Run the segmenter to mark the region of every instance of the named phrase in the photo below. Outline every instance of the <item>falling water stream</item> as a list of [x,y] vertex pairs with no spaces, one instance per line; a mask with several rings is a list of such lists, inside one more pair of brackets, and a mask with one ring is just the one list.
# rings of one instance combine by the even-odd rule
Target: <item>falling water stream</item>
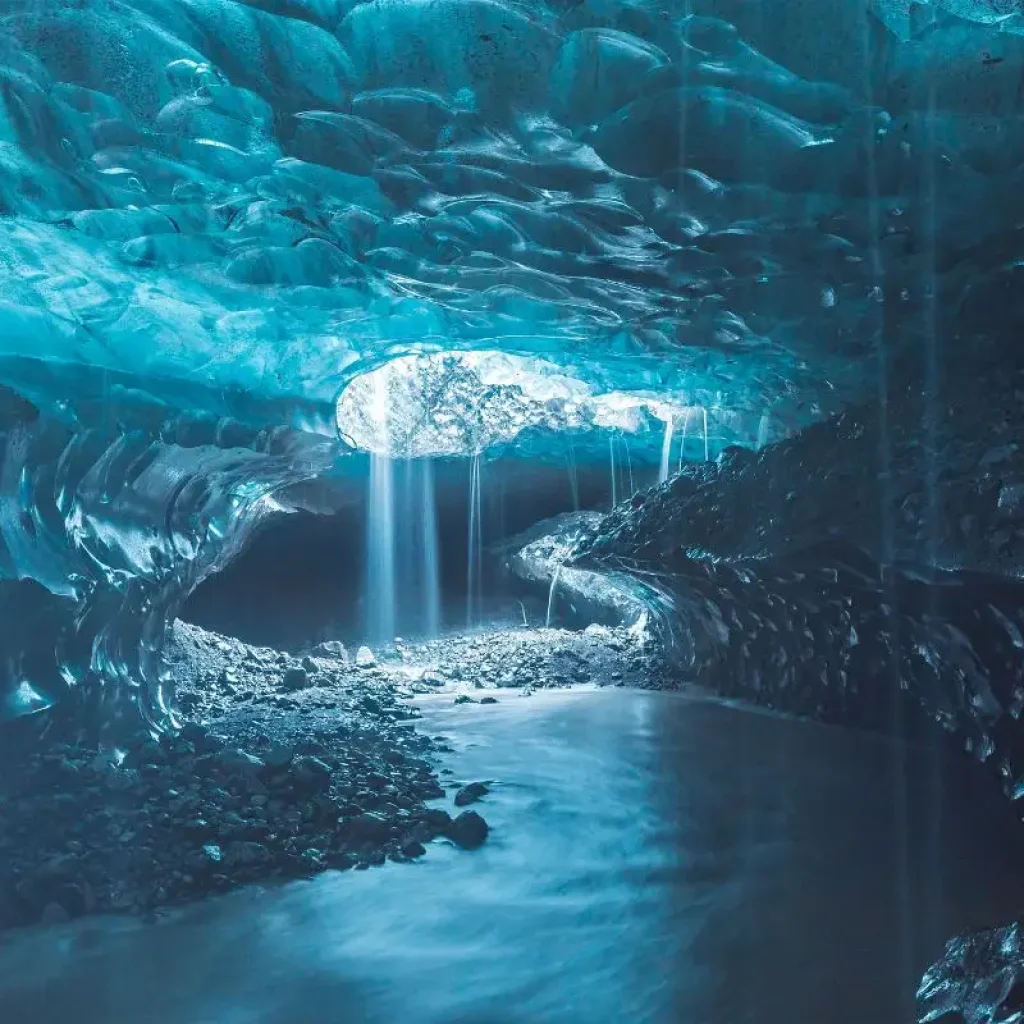
[[369,638],[375,642],[387,642],[395,636],[396,622],[396,574],[394,532],[393,460],[386,456],[373,454],[370,459],[368,523],[367,534],[367,627]]
[[547,607],[545,624],[547,628],[551,628],[554,603],[555,596],[561,570],[561,565],[557,565],[553,574],[550,586]]
[[482,533],[481,468],[480,453],[473,454],[471,465],[468,501],[469,505],[469,522],[467,542],[467,579],[466,618],[468,627],[474,625],[481,611],[482,591]]
[[674,428],[674,419],[670,416],[665,423],[665,429],[660,462],[658,482],[663,483],[667,481],[669,473],[669,467]]

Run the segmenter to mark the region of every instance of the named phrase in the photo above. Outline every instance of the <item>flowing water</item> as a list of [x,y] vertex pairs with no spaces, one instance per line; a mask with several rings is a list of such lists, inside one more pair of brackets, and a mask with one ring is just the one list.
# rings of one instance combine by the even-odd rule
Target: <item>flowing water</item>
[[[899,1024],[913,1019],[914,981],[958,929],[1011,918],[1023,904],[1019,836],[993,788],[925,750],[907,751],[887,740],[670,694],[607,690],[541,692],[530,698],[499,691],[500,704],[452,706],[449,697],[425,698],[426,729],[449,736],[456,752],[445,759],[458,780],[495,779],[493,790],[480,806],[494,830],[482,850],[468,854],[435,842],[424,861],[236,894],[195,907],[156,925],[86,921],[59,929],[9,935],[0,946],[0,1020],[36,1024],[396,1024],[540,1024],[544,1022],[706,1024]],[[904,862],[915,866],[905,891],[900,891]]]

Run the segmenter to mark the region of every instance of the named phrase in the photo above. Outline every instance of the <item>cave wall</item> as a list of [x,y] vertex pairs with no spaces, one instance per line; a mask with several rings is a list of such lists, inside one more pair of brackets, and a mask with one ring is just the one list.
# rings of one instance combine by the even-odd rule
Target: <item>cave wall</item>
[[[254,642],[295,650],[331,637],[359,643],[367,637],[367,557],[369,474],[366,457],[356,453],[331,476],[290,490],[285,498],[299,510],[267,521],[240,557],[201,584],[186,603],[181,616],[200,625]],[[583,463],[576,466],[508,457],[481,463],[481,575],[477,585],[484,598],[484,612],[499,614],[510,609],[519,617],[518,599],[537,600],[535,593],[506,571],[506,554],[501,543],[542,519],[576,507],[608,509],[611,494],[610,469],[606,464]],[[458,628],[467,625],[469,506],[471,458],[434,461],[434,480],[443,624]],[[403,571],[401,554],[419,543],[418,536],[406,536],[400,482],[404,464],[395,462],[397,560],[401,592],[421,585],[417,568]],[[399,634],[412,635],[422,626],[414,603],[397,622]],[[635,486],[650,482],[654,470],[637,465]]]

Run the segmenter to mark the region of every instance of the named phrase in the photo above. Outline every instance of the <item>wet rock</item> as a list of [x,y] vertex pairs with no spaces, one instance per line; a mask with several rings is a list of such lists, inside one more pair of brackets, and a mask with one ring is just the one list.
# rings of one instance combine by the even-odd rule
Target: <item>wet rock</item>
[[303,690],[310,686],[310,680],[306,669],[302,667],[296,666],[286,670],[283,676],[281,685],[283,689],[291,691]]
[[465,849],[475,849],[482,845],[489,833],[489,828],[484,818],[474,811],[464,811],[453,820],[448,827],[446,834],[454,843]]
[[348,656],[346,649],[342,643],[338,641],[326,641],[319,644],[313,649],[312,654],[316,657],[333,659],[347,662]]
[[402,852],[405,857],[412,859],[422,856],[426,853],[426,849],[423,844],[417,841],[412,841],[403,845]]
[[223,853],[223,862],[230,867],[250,867],[266,863],[270,858],[269,852],[265,846],[253,841],[234,841],[227,846]]
[[254,778],[266,767],[263,760],[238,748],[221,750],[215,757],[215,761],[218,767],[226,773],[238,775],[249,778]]
[[350,840],[355,844],[379,841],[387,838],[391,832],[391,827],[386,818],[379,814],[372,812],[365,812],[350,820],[347,824],[345,831]]
[[263,760],[268,769],[275,770],[279,770],[288,767],[292,762],[294,755],[294,749],[292,746],[283,744],[274,744],[263,756]]
[[479,782],[473,782],[459,789],[453,801],[457,807],[464,807],[477,801],[489,793],[489,788],[485,783]]
[[480,699],[479,704],[497,704],[498,702],[497,698],[491,696],[487,696]]
[[457,705],[478,703],[476,700],[468,695],[462,694],[455,697],[453,703]]
[[324,762],[318,758],[311,756],[305,756],[295,760],[292,766],[292,772],[297,783],[303,788],[312,792],[324,792],[330,788],[332,773],[331,768]]
[[364,646],[360,646],[357,651],[355,662],[357,667],[362,668],[370,668],[376,666],[377,660],[372,650],[368,647]]

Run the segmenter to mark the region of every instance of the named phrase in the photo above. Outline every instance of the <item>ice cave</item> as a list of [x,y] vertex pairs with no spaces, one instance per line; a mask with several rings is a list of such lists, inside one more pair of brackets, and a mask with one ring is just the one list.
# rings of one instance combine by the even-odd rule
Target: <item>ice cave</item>
[[1024,1024],[1024,0],[0,0],[0,1022],[35,1024]]

